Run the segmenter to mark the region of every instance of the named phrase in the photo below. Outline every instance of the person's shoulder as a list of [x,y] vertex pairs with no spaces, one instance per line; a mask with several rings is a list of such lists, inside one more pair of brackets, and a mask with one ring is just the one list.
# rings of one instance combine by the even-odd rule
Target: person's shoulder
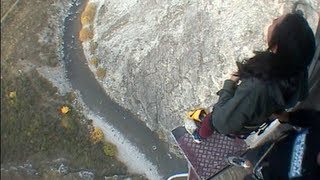
[[267,81],[263,80],[253,77],[250,78],[247,78],[242,81],[241,83],[243,83],[242,87],[244,91],[248,91],[249,92],[248,95],[254,97],[269,97],[267,98],[274,97],[271,99],[278,98],[282,99],[281,96],[281,92],[276,82],[271,81]]
[[246,78],[242,80],[241,79],[241,84],[244,86],[252,88],[252,90],[262,90],[266,88],[267,86],[271,86],[274,84],[270,81],[267,81],[259,79],[254,77],[249,77],[251,78]]

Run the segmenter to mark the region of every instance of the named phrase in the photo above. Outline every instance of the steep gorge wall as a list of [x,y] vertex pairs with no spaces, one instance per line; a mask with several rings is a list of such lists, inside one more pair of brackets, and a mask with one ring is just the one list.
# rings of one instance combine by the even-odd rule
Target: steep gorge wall
[[[235,62],[240,61],[253,55],[253,50],[262,50],[266,48],[263,32],[268,23],[281,14],[281,10],[288,13],[296,1],[290,0],[285,2],[264,0],[255,1],[249,0],[234,1],[212,0],[149,0],[145,1],[133,0],[113,0],[97,1],[91,0],[99,5],[94,28],[95,29],[93,42],[98,43],[95,53],[87,51],[87,58],[97,58],[99,62],[98,67],[106,69],[106,76],[99,80],[109,95],[119,104],[137,114],[147,125],[151,129],[163,133],[166,138],[170,138],[169,133],[174,127],[182,124],[186,111],[196,107],[211,107],[217,100],[216,92],[222,87],[223,80],[229,77],[229,73],[236,69]],[[317,24],[320,10],[320,2],[316,0],[308,0],[306,4],[300,5],[304,11],[314,30]],[[89,66],[94,72],[97,67]],[[91,46],[87,42],[86,47]]]

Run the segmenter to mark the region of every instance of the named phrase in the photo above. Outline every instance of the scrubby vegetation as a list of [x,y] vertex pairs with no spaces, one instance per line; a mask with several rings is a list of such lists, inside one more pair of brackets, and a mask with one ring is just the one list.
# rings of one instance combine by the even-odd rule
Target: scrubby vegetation
[[110,143],[106,142],[104,142],[104,147],[103,145],[104,152],[106,156],[115,157],[117,154],[117,150],[116,146]]
[[85,8],[81,15],[81,22],[83,26],[86,25],[91,24],[93,21],[95,17],[96,11],[96,5],[92,3],[89,3]]
[[100,67],[99,67],[96,72],[96,74],[99,79],[103,79],[106,75],[106,70],[104,68]]
[[[48,24],[50,17],[57,11],[56,6],[51,6],[55,1],[39,1],[35,3],[32,1],[20,1],[13,11],[7,17],[5,21],[1,26],[1,166],[23,164],[27,161],[31,163],[37,170],[40,174],[37,178],[43,176],[43,179],[61,179],[61,177],[53,178],[49,167],[41,167],[47,166],[46,162],[50,162],[58,158],[65,159],[69,167],[75,170],[86,169],[94,171],[97,177],[101,179],[103,175],[127,174],[126,166],[120,162],[113,156],[105,153],[105,145],[108,142],[101,141],[93,144],[91,137],[91,130],[93,127],[91,121],[86,119],[82,113],[74,103],[75,96],[72,92],[62,96],[57,93],[57,88],[53,87],[51,83],[40,75],[36,68],[40,68],[43,66],[56,67],[59,63],[58,57],[56,51],[59,41],[52,37],[49,43],[44,43],[39,41],[39,35],[45,29],[49,27],[48,35],[51,35],[54,24]],[[10,8],[14,1],[4,0],[1,3],[1,16]],[[3,178],[5,173],[1,170],[1,179],[13,179],[15,177]],[[94,37],[92,32],[85,35],[90,38]],[[35,179],[22,176],[17,179]]]
[[84,42],[92,39],[94,35],[92,28],[92,24],[95,17],[96,11],[96,6],[94,3],[91,3],[87,4],[84,10],[81,15],[81,19],[82,29],[80,30],[79,37],[80,41]]
[[91,54],[94,54],[97,48],[98,44],[97,42],[91,41],[90,44],[90,50]]
[[105,155],[109,157],[116,157],[118,152],[117,149],[117,147],[111,143],[107,142],[105,139],[103,132],[100,128],[96,127],[94,127],[91,133],[91,139],[94,144],[101,143],[103,143],[103,150]]
[[84,42],[85,41],[91,40],[92,39],[94,35],[92,29],[88,27],[85,27],[81,29],[79,33],[79,37],[80,41]]
[[90,64],[95,66],[96,68],[98,65],[98,59],[95,57],[94,57],[90,60]]
[[94,127],[92,132],[91,133],[91,139],[94,144],[101,142],[104,140],[104,135],[101,129],[97,127]]
[[[72,93],[62,97],[57,96],[56,91],[47,80],[41,77],[35,70],[23,75],[13,75],[9,72],[13,70],[5,61],[2,65],[2,73],[7,75],[1,79],[1,154],[1,163],[12,162],[22,162],[33,159],[34,155],[45,157],[58,157],[67,155],[71,160],[71,166],[98,170],[99,173],[116,172],[123,174],[127,171],[122,164],[117,163],[115,157],[117,150],[113,145],[104,141],[102,131],[96,127],[91,134],[89,126],[93,128],[91,123],[84,121],[84,118],[78,110],[71,108],[72,98]],[[113,162],[112,167],[109,162]],[[94,141],[91,140],[94,136]]]

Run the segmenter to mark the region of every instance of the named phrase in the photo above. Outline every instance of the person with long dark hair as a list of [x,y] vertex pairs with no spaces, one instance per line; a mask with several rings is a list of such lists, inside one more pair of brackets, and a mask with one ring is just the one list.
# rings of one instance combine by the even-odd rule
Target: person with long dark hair
[[233,73],[229,79],[225,80],[223,88],[218,92],[219,98],[218,102],[214,105],[212,113],[206,116],[199,129],[194,135],[195,139],[198,140],[209,137],[215,130],[222,134],[243,135],[247,135],[253,131],[257,130],[259,126],[266,122],[271,115],[275,113],[280,113],[289,108],[293,107],[297,102],[301,101],[307,96],[308,90],[308,67],[315,53],[315,40],[313,32],[305,18],[300,13],[290,13],[281,16],[273,21],[272,25],[268,27],[267,40],[268,46],[267,50],[258,52],[251,58],[242,62],[237,62],[238,71]]

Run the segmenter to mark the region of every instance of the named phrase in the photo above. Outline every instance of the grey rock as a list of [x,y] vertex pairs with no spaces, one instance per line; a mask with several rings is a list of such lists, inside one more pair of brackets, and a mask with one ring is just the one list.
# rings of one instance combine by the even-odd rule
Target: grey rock
[[140,175],[115,175],[111,176],[106,176],[105,175],[104,180],[129,180],[138,179],[142,180],[147,179],[147,178]]
[[95,176],[93,172],[87,171],[82,171],[78,172],[78,173],[81,178],[81,179],[88,180],[93,180]]
[[67,166],[62,163],[59,167],[58,170],[59,173],[65,175],[69,173],[69,169],[68,166]]

